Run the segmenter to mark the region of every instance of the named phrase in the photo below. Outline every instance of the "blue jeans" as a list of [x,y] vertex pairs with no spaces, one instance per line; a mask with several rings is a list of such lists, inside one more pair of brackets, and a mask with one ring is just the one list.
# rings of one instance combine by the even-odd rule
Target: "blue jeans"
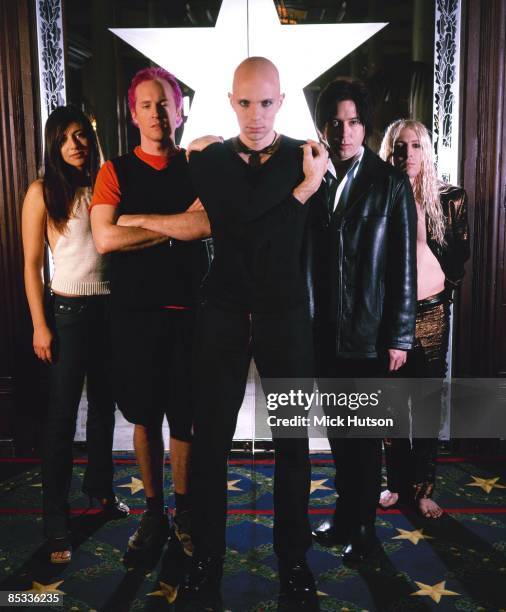
[[114,403],[109,382],[109,343],[108,320],[109,298],[105,296],[66,297],[54,295],[52,300],[53,362],[50,367],[50,397],[46,429],[44,438],[42,463],[43,503],[44,527],[46,536],[52,538],[65,537],[67,533],[68,497],[71,484],[73,461],[72,446],[75,433],[77,414],[85,377],[87,381],[88,412],[86,432],[88,453],[88,462],[83,483],[83,492],[91,496],[110,498],[113,494],[112,484],[113,474],[112,448],[114,424]]

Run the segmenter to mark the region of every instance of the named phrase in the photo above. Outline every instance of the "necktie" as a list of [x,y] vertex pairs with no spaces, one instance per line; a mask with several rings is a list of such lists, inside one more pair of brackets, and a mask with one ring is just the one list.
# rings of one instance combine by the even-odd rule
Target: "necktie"
[[346,209],[347,203],[353,182],[353,169],[346,174],[346,182],[344,187],[340,195],[339,200],[337,204],[334,212],[337,214],[342,214]]
[[349,169],[346,174],[344,180],[346,181],[343,189],[340,195],[339,200],[335,208],[334,213],[337,215],[342,215],[345,211],[347,207],[350,194],[351,193],[354,181],[354,173],[359,162],[359,160],[356,160]]
[[327,171],[325,175],[325,179],[327,194],[327,205],[330,216],[333,214],[334,208],[335,198],[337,190],[337,180],[331,172]]

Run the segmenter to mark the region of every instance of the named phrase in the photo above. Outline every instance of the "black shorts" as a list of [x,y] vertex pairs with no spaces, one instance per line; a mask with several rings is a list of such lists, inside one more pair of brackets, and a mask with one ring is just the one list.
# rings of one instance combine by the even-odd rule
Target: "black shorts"
[[160,424],[166,414],[170,430],[170,437],[189,442],[191,438],[193,418],[191,406],[191,375],[195,317],[192,311],[164,309],[159,311],[122,311],[114,310],[111,314],[111,326],[113,365],[113,391],[118,407],[129,422],[146,426]]

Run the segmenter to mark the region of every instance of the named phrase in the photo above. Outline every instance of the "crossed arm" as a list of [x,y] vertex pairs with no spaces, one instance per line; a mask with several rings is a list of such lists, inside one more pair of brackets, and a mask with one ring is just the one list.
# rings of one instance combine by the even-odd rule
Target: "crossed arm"
[[123,251],[138,250],[168,241],[172,238],[184,241],[199,239],[210,235],[210,228],[208,218],[200,202],[197,200],[183,213],[161,215],[159,214],[121,215],[118,219],[115,206],[104,204],[95,204],[91,211],[91,221],[93,236],[98,252],[103,254],[115,251]]

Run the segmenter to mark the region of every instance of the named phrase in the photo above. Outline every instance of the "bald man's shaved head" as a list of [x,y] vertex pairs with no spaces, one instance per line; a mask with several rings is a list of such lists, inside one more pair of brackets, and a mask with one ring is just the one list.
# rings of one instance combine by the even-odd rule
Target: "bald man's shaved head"
[[239,64],[234,73],[232,92],[229,96],[231,104],[236,114],[240,129],[240,138],[248,147],[258,150],[270,144],[275,136],[274,125],[275,118],[285,96],[280,93],[280,83],[278,70],[271,61],[263,57],[250,57]]
[[234,73],[233,84],[233,90],[235,89],[236,85],[242,81],[257,78],[272,81],[273,83],[277,83],[278,93],[280,89],[280,82],[279,73],[277,68],[272,61],[264,57],[257,56],[247,58],[238,65]]

